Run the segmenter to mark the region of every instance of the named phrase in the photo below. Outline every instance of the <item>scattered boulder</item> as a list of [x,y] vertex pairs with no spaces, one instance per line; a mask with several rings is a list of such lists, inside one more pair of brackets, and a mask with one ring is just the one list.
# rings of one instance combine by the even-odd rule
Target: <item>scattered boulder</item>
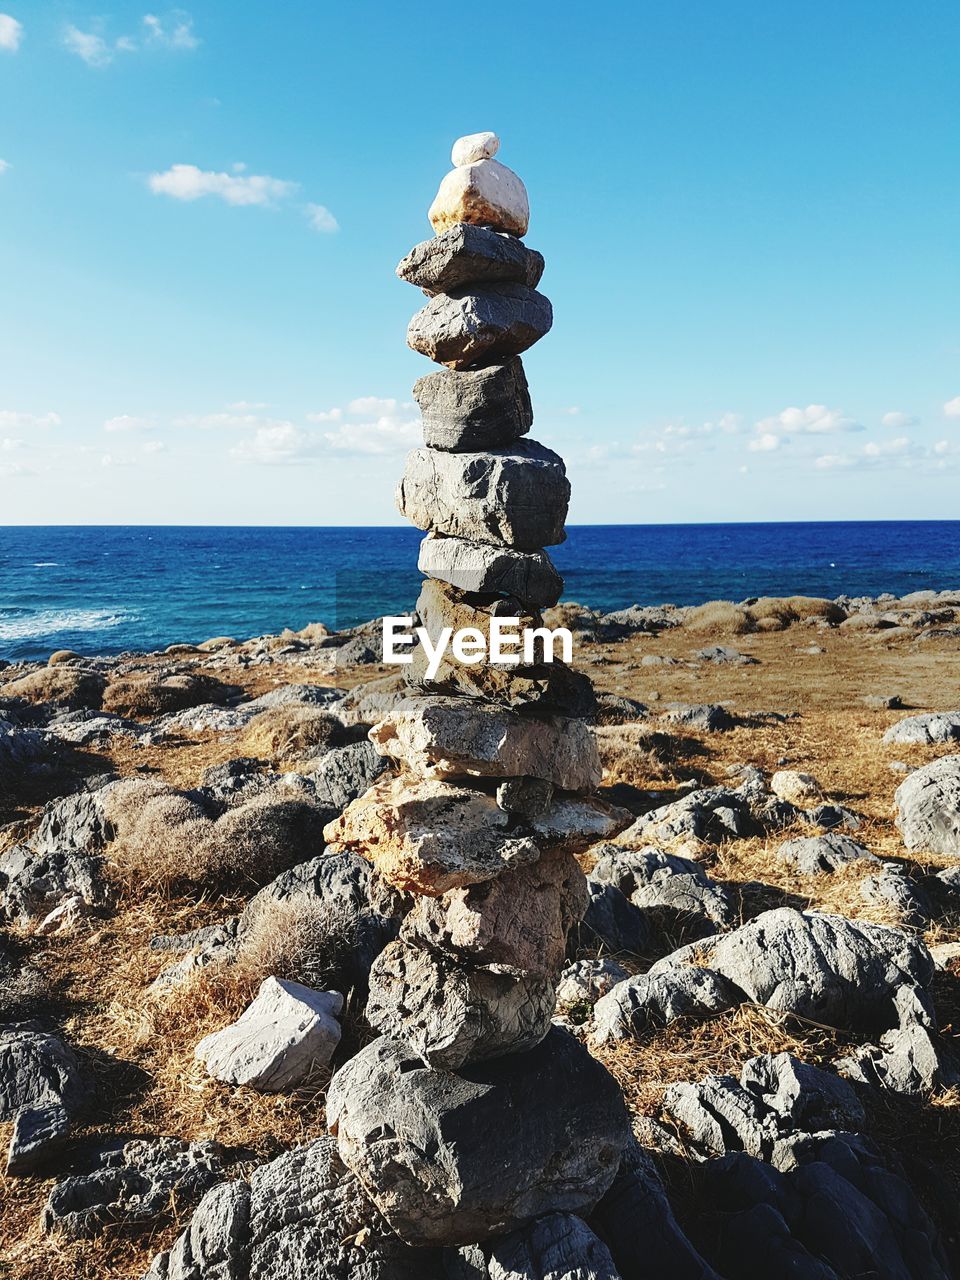
[[538,1219],[521,1229],[493,1242],[487,1267],[488,1280],[621,1280],[608,1248],[580,1218],[568,1213],[554,1213]]
[[104,809],[104,789],[89,791],[81,791],[54,801],[44,808],[38,828],[28,841],[33,849],[42,854],[50,854],[71,851],[89,854],[102,850],[110,837],[110,830]]
[[662,716],[663,720],[688,728],[708,732],[725,732],[735,727],[736,720],[726,708],[719,704],[700,704],[692,705],[680,703],[672,703],[667,706]]
[[890,727],[884,735],[883,740],[885,744],[908,745],[922,745],[956,741],[960,740],[960,711],[950,713],[928,713],[907,717]]
[[779,770],[773,774],[770,780],[770,789],[775,796],[791,804],[802,807],[819,802],[822,798],[821,789],[816,779],[810,774],[793,770]]
[[309,775],[313,781],[317,800],[321,805],[340,811],[368,789],[389,767],[389,763],[368,740],[330,749],[309,762]]
[[17,1176],[32,1173],[68,1135],[74,1118],[89,1105],[91,1094],[74,1052],[60,1040],[28,1022],[0,1027],[0,1121],[14,1121],[14,1126],[8,1151],[7,1174]]
[[16,845],[0,856],[0,920],[28,924],[41,921],[57,908],[69,902],[73,913],[82,913],[103,910],[111,904],[111,891],[104,873],[104,859],[98,855],[90,856],[70,850],[45,853],[39,853],[25,845]]
[[[343,1162],[355,1173],[390,1226],[411,1244],[470,1244],[517,1229],[549,1212],[566,1212],[588,1215],[612,1183],[629,1136],[627,1116],[617,1083],[574,1037],[556,1027],[529,1053],[489,1060],[455,1073],[430,1069],[398,1042],[383,1038],[367,1045],[335,1074],[328,1094],[327,1113]],[[577,1114],[577,1125],[569,1125],[569,1115]]]
[[755,665],[759,662],[755,657],[741,653],[738,649],[727,646],[716,645],[703,648],[696,653],[696,658],[701,661],[706,661],[718,665],[733,665],[738,666]]
[[630,850],[615,844],[605,844],[597,848],[597,860],[591,873],[593,879],[614,885],[662,931],[682,936],[687,940],[713,934],[720,928],[729,928],[735,921],[734,903],[729,891],[712,881],[698,862],[656,849]]
[[921,850],[948,856],[960,856],[960,754],[940,758],[913,771],[896,790],[895,797],[897,812],[896,823],[908,850]]
[[343,997],[339,992],[314,990],[299,983],[271,977],[264,980],[256,997],[236,1022],[203,1038],[196,1046],[195,1057],[202,1062],[211,1076],[228,1084],[249,1086],[262,1092],[284,1092],[295,1088],[329,1063],[339,1043],[341,1033],[338,1018],[343,1008]]
[[777,851],[778,859],[802,875],[815,875],[834,872],[856,861],[878,861],[875,855],[851,838],[834,832],[823,835],[797,838],[783,843]]
[[568,1010],[577,1006],[592,1006],[618,983],[630,976],[625,968],[610,957],[595,960],[585,959],[572,962],[562,972],[558,981],[556,995],[558,1008]]
[[616,954],[624,953],[636,955],[648,954],[652,945],[652,927],[645,914],[632,904],[628,898],[615,885],[587,877],[589,901],[577,934],[579,946],[600,947]]

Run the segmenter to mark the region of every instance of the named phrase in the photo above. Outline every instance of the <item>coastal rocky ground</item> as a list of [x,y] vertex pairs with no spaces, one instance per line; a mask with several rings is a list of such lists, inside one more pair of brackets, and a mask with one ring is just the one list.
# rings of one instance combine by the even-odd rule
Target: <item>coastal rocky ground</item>
[[[771,600],[597,612],[564,602],[544,614],[575,633],[574,669],[594,681],[598,707],[585,724],[603,765],[597,796],[617,825],[577,850],[590,901],[557,957],[556,1007],[531,978],[518,999],[505,999],[494,974],[465,987],[455,955],[468,953],[484,920],[505,958],[556,932],[575,884],[555,859],[506,873],[539,904],[528,929],[491,890],[464,889],[446,914],[384,883],[355,852],[328,850],[324,832],[371,786],[394,787],[394,767],[369,739],[394,740],[404,670],[379,663],[379,623],[332,635],[323,627],[110,658],[62,653],[0,670],[0,1098],[5,1146],[0,1275],[35,1277],[462,1276],[714,1276],[950,1276],[957,1268],[960,1116],[955,1030],[960,996],[960,590],[895,599]],[[499,1164],[486,1204],[538,1163],[537,1138],[565,1105],[596,1140],[576,1174],[585,1177],[616,1120],[589,1063],[613,1075],[625,1097],[635,1142],[594,1209],[537,1212],[533,1187],[494,1207],[513,1228],[477,1247],[441,1240],[409,1250],[326,1134],[330,1075],[355,1062],[351,1105],[389,1128],[389,1109],[408,1106],[423,1072],[371,1051],[399,981],[415,994],[443,991],[443,1008],[499,1011],[466,1026],[514,1040],[552,1014],[553,1030],[531,1053],[566,1063],[567,1096],[512,1079],[512,1111],[484,1121]],[[452,963],[411,970],[410,940],[439,934]],[[388,1211],[424,1220],[416,1188],[396,1177]],[[520,1055],[464,1069],[479,1098]],[[438,1132],[462,1154],[478,1136],[454,1127],[457,1098]],[[473,1186],[491,1182],[492,1166],[473,1169]],[[391,1095],[378,1081],[410,1081]]]

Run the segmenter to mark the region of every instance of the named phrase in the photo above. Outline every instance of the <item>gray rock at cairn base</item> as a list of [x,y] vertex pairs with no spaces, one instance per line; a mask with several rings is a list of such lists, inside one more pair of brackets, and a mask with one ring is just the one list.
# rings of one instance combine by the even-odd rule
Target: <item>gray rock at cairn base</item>
[[466,1064],[530,1050],[548,1034],[556,1003],[552,977],[491,967],[469,968],[434,951],[400,942],[390,943],[372,965],[366,1018],[376,1030],[401,1040],[433,1067],[455,1070]]
[[427,536],[421,543],[418,564],[419,570],[430,577],[447,583],[463,592],[517,597],[527,607],[538,608],[550,607],[558,601],[563,589],[563,580],[545,552],[524,553],[485,543],[454,537]]
[[517,1229],[552,1211],[588,1215],[612,1182],[629,1137],[628,1117],[616,1082],[574,1037],[555,1027],[534,1050],[451,1072],[430,1069],[400,1043],[383,1037],[366,1046],[334,1075],[327,1101],[327,1119],[337,1136],[340,1154],[392,1228],[410,1244],[468,1244]]
[[505,449],[455,454],[419,448],[409,453],[397,496],[399,511],[419,528],[487,543],[503,544],[521,551],[535,551],[565,541],[564,525],[571,490],[561,457],[535,441],[520,441]]
[[446,293],[465,285],[515,282],[535,289],[545,269],[543,256],[512,235],[496,232],[484,227],[461,223],[450,227],[439,235],[415,246],[398,265],[396,272],[399,278],[431,294]]
[[500,447],[511,443],[528,432],[533,422],[533,413],[527,381],[519,357],[506,362],[475,370],[443,370],[422,377],[414,384],[413,394],[421,410],[425,445],[432,448],[456,452]]
[[407,331],[407,342],[411,348],[437,362],[455,369],[465,369],[503,362],[522,353],[548,333],[553,321],[552,306],[545,296],[521,284],[510,283],[477,287],[471,286],[436,296],[412,318]]

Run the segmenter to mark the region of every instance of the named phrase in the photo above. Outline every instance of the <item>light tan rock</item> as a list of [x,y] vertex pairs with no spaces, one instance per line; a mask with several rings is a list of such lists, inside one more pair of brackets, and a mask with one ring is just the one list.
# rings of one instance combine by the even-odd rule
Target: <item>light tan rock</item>
[[489,880],[506,870],[534,862],[541,851],[529,835],[510,833],[511,816],[498,807],[494,797],[481,791],[437,780],[383,779],[345,809],[341,816],[326,826],[323,837],[335,850],[354,849],[369,860],[392,887],[430,896]]
[[418,897],[412,911],[405,917],[401,932],[404,939],[442,951],[469,964],[502,965],[535,973],[556,974],[564,964],[567,933],[583,917],[588,904],[586,878],[574,856],[565,850],[553,849],[546,851],[536,863],[503,874],[483,884],[452,890],[438,898]]
[[609,805],[594,797],[555,796],[549,810],[526,823],[541,846],[556,845],[578,852],[599,840],[611,838],[630,826],[634,819],[632,812],[617,806]]
[[408,698],[370,730],[369,737],[380,753],[394,760],[406,770],[420,776],[452,779],[467,776],[540,778],[566,791],[591,791],[600,783],[602,771],[598,751],[589,726],[582,720],[556,717],[544,719],[522,716],[505,708],[463,697],[424,696]]
[[770,789],[778,798],[792,804],[802,807],[809,804],[814,804],[822,799],[822,791],[816,779],[810,774],[792,770],[781,770],[773,774],[770,781]]
[[456,167],[445,175],[428,213],[431,224],[438,234],[457,223],[482,225],[518,236],[525,235],[529,224],[529,205],[526,189],[517,174],[495,159],[483,159],[476,162]]
[[494,132],[480,132],[464,136],[456,140],[451,151],[451,160],[454,166],[459,167],[472,164],[484,160],[492,159],[496,154],[500,145],[500,140]]

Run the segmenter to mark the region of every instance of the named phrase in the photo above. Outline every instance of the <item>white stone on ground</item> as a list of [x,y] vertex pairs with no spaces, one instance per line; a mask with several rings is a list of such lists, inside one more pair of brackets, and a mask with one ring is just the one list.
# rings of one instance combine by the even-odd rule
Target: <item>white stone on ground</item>
[[196,1046],[195,1057],[203,1062],[211,1076],[229,1084],[249,1086],[263,1092],[282,1092],[295,1087],[317,1069],[328,1065],[340,1040],[341,1029],[337,1019],[343,1008],[343,995],[333,991],[319,992],[299,983],[270,976],[263,981],[257,996],[236,1022],[207,1036]]

